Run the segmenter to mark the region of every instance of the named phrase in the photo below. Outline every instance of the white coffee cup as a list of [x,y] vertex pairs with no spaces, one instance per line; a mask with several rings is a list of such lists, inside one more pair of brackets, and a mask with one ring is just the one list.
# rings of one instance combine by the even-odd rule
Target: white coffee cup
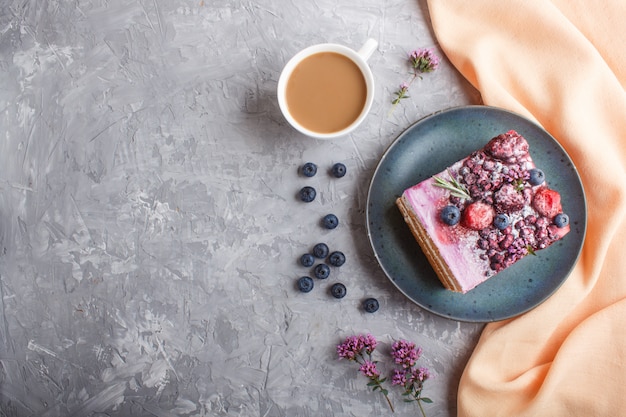
[[[289,60],[283,69],[278,82],[277,95],[279,106],[286,120],[298,131],[310,137],[321,139],[332,139],[347,135],[357,128],[363,122],[370,110],[374,99],[374,78],[371,70],[367,63],[367,61],[376,49],[378,45],[377,41],[373,39],[368,39],[362,47],[357,51],[343,45],[331,43],[318,44],[303,49]],[[357,65],[361,72],[365,81],[366,89],[366,93],[365,102],[361,111],[356,119],[346,127],[340,130],[328,133],[320,133],[305,127],[295,119],[289,109],[286,92],[288,82],[294,70],[304,59],[321,52],[332,52],[340,54],[348,58]]]

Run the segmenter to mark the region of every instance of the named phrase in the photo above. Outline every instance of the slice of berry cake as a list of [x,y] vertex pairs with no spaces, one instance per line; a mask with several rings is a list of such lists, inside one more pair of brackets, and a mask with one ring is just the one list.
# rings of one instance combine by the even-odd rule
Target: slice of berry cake
[[543,171],[536,167],[530,155],[528,141],[512,129],[492,139],[484,147],[452,165],[443,171],[405,190],[396,202],[406,222],[445,288],[457,292],[465,293],[526,256],[547,247],[567,234],[570,229],[568,216],[562,210],[560,194],[548,187]]

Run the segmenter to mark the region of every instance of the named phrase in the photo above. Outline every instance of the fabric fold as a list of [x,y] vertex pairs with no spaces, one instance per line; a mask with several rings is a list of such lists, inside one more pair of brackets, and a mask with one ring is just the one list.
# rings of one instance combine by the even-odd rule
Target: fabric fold
[[621,20],[626,16],[626,2],[614,0],[591,4],[581,0],[511,0],[504,2],[481,0],[428,0],[434,32],[440,45],[450,62],[480,91],[484,103],[514,111],[536,121],[552,134],[571,156],[581,176],[587,199],[588,215],[587,234],[580,259],[569,278],[551,298],[533,310],[517,318],[487,325],[467,365],[459,385],[458,416],[615,416],[624,414],[626,400],[622,393],[626,380],[626,339],[621,335],[626,319],[626,107],[626,50],[623,46],[626,28]]

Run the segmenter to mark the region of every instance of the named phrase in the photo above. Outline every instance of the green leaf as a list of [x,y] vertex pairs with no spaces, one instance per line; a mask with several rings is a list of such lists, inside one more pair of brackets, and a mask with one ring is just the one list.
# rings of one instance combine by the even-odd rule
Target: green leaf
[[424,397],[422,397],[421,400],[422,401],[425,403],[433,403],[433,402],[430,398]]
[[435,183],[432,185],[448,190],[453,196],[471,201],[471,197],[466,187],[457,180],[448,168],[448,175],[450,176],[450,180],[446,180],[442,178],[438,177],[433,177]]

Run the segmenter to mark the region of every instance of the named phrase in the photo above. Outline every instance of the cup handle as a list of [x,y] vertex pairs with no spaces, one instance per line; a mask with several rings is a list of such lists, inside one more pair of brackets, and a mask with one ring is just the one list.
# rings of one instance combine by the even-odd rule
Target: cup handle
[[369,38],[365,43],[357,52],[361,57],[364,61],[367,61],[371,56],[378,46],[378,42],[374,39]]

